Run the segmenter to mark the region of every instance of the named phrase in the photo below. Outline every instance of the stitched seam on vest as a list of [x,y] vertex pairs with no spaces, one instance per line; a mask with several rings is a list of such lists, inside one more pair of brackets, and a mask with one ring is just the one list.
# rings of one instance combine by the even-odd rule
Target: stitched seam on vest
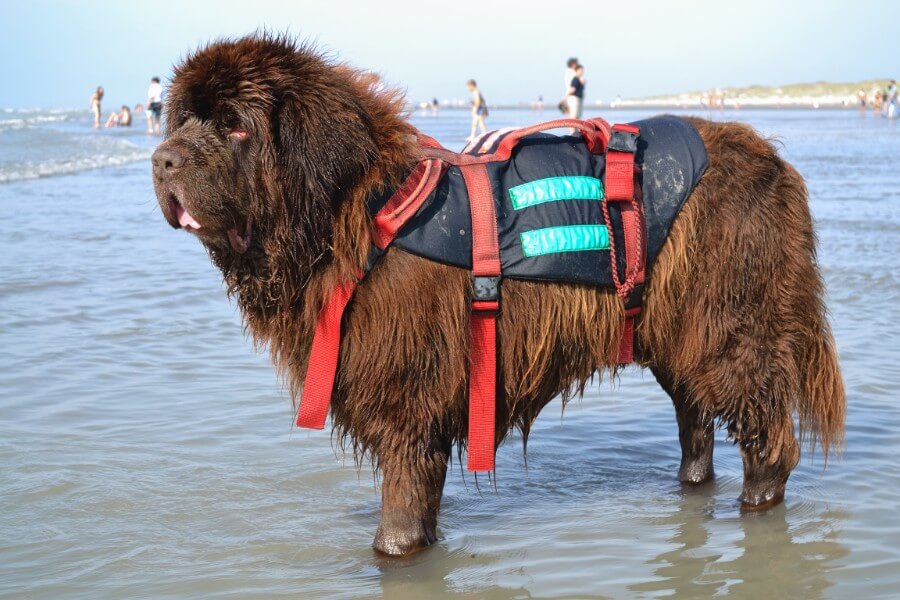
[[524,257],[532,257],[555,253],[588,251],[609,249],[609,239],[606,225],[572,225],[566,226],[550,227],[519,233]]
[[522,184],[509,189],[509,195],[514,211],[544,203],[565,200],[603,200],[603,185],[599,179],[587,176],[560,176],[540,179]]

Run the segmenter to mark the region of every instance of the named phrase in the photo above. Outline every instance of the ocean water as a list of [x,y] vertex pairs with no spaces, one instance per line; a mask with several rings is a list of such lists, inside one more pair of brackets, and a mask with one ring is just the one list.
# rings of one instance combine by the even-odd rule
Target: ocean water
[[0,184],[27,179],[77,173],[88,170],[117,166],[149,159],[157,139],[145,134],[145,121],[142,115],[134,115],[134,126],[96,131],[90,127],[91,121],[84,110],[0,109]]
[[[789,482],[785,503],[763,514],[741,515],[737,501],[742,477],[738,450],[717,435],[714,483],[685,490],[676,481],[679,453],[673,408],[650,374],[631,368],[618,381],[595,384],[561,416],[559,400],[546,407],[530,439],[527,470],[515,436],[499,450],[496,491],[454,465],[448,477],[437,545],[407,560],[378,559],[369,548],[378,521],[379,497],[370,468],[360,470],[334,447],[328,433],[292,429],[291,403],[265,355],[254,351],[214,269],[196,240],[165,225],[154,200],[147,159],[157,139],[145,136],[141,118],[132,131],[92,131],[85,111],[0,111],[0,580],[0,596],[12,598],[258,598],[633,598],[896,598],[900,593],[900,341],[898,264],[900,257],[900,130],[894,122],[850,111],[746,111],[708,114],[711,118],[745,120],[777,142],[809,183],[833,323],[849,397],[847,443],[843,456],[824,469],[820,456],[804,458]],[[414,115],[415,124],[450,147],[460,148],[469,129],[466,112],[446,112],[437,117]],[[489,126],[527,125],[556,115],[496,110]],[[607,120],[633,120],[647,113],[608,111]]]

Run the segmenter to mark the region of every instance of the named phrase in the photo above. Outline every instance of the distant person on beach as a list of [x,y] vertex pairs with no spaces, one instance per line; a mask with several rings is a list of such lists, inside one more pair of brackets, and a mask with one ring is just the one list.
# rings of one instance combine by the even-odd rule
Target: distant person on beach
[[432,114],[433,116],[437,116],[439,111],[439,101],[436,97],[432,99],[431,108]]
[[573,77],[575,77],[576,68],[579,64],[577,58],[571,57],[566,62],[566,68],[564,76],[564,86],[565,92],[561,100],[558,105],[560,112],[569,117],[569,91]]
[[883,95],[883,91],[880,89],[875,89],[872,93],[872,100],[871,104],[873,113],[878,113],[881,109]]
[[102,86],[98,86],[91,98],[90,103],[90,108],[94,117],[94,128],[100,128],[100,123],[102,111],[101,106],[101,102],[104,95],[104,90]]
[[476,135],[476,129],[479,127],[482,133],[486,132],[485,118],[489,115],[487,104],[474,79],[470,79],[467,83],[467,87],[472,94],[472,122],[470,135],[467,141],[471,141],[475,139]]
[[130,127],[132,124],[132,118],[131,111],[128,106],[124,105],[121,108],[120,112],[112,112],[106,123],[105,127]]
[[[568,90],[572,79],[575,75],[576,68],[579,63],[577,58],[571,56],[566,62],[566,68],[564,76],[564,88]],[[567,90],[566,96],[569,94]]]
[[720,88],[715,88],[714,99],[715,97],[715,107],[720,110],[724,110],[725,96],[725,92]]
[[153,77],[150,85],[148,89],[147,112],[148,133],[159,135],[160,131],[160,120],[163,106],[162,103],[162,97],[163,91],[159,77]]
[[136,114],[140,114],[144,112],[144,106],[139,103],[135,105],[133,112]]
[[570,81],[567,93],[568,117],[576,119],[580,119],[582,115],[583,111],[584,90],[586,83],[583,66],[579,64],[575,68],[573,76]]
[[898,90],[896,81],[892,79],[883,93],[881,97],[881,115],[888,118],[893,118],[897,116],[898,107]]

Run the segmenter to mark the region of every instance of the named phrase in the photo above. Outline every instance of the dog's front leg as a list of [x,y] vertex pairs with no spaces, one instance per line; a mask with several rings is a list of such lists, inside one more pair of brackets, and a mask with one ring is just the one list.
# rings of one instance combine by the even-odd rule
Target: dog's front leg
[[382,509],[380,523],[375,536],[373,547],[377,552],[391,556],[406,556],[424,548],[437,540],[436,532],[437,520],[451,448],[450,437],[433,435],[427,440],[404,440],[380,454],[378,458],[382,476]]

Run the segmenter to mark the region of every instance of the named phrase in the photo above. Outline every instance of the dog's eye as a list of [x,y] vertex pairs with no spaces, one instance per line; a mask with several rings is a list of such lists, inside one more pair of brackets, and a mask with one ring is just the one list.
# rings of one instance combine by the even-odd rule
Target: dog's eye
[[245,130],[237,128],[230,130],[228,138],[232,140],[239,141],[245,140],[248,136],[248,132]]

